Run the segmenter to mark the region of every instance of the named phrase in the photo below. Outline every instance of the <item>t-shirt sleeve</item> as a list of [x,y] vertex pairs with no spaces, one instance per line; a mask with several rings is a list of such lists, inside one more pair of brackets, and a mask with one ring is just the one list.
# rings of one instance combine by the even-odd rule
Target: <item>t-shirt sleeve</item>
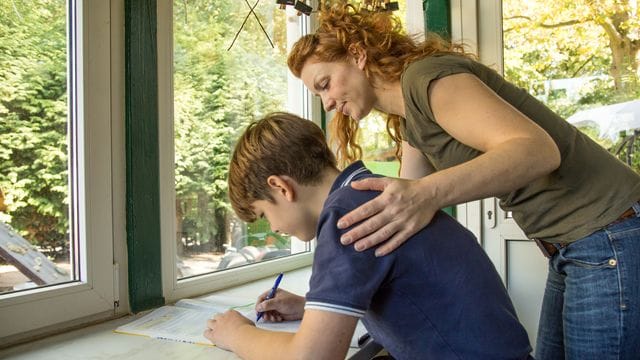
[[377,258],[374,254],[375,249],[369,249],[363,252],[357,252],[352,245],[342,245],[339,240],[340,235],[346,230],[339,230],[336,225],[339,218],[348,212],[344,209],[334,208],[325,211],[321,217],[309,288],[306,298],[305,309],[313,309],[334,312],[357,317],[362,317],[371,304],[371,300],[385,280],[394,256],[393,253],[386,256]]
[[411,64],[402,76],[402,87],[407,109],[410,116],[423,118],[429,121],[435,122],[428,98],[428,90],[432,81],[451,75],[461,73],[473,73],[471,60],[462,56],[456,55],[446,55],[442,56],[434,56],[428,57]]

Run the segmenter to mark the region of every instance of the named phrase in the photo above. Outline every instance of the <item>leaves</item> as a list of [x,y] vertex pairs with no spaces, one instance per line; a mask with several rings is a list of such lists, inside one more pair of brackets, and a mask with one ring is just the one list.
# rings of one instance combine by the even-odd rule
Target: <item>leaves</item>
[[[609,77],[612,82],[600,82],[598,87],[590,93],[585,91],[582,95],[592,101],[597,101],[597,93],[615,92],[615,103],[638,97],[638,52],[640,48],[640,25],[637,14],[632,5],[633,0],[620,1],[606,0],[595,1],[579,0],[546,0],[540,1],[510,0],[503,2],[504,20],[505,74],[508,79],[542,98],[548,100],[549,93],[548,80],[593,77]],[[556,101],[546,101],[553,109],[566,116],[571,114],[576,108],[565,109],[559,97]],[[626,43],[626,47],[621,47],[619,43]],[[586,101],[581,101],[580,105],[585,105]]]
[[226,242],[228,217],[231,213],[227,198],[227,177],[229,160],[234,140],[249,122],[257,119],[269,112],[285,109],[287,96],[286,33],[285,13],[269,2],[260,2],[254,10],[277,47],[272,48],[254,17],[250,15],[231,50],[227,50],[244,19],[249,13],[249,7],[244,1],[222,0],[199,0],[195,1],[174,1],[174,113],[176,204],[179,232],[204,244],[211,244],[213,249],[222,250],[222,244]]
[[[640,82],[638,70],[638,59],[640,47],[640,23],[635,0],[542,0],[536,1],[511,0],[503,1],[504,21],[504,65],[506,78],[535,95],[563,117],[568,117],[579,110],[640,98]],[[606,148],[612,148],[612,140],[598,138],[596,128],[581,129]],[[618,156],[628,162],[631,156]],[[633,168],[639,169],[636,160]]]
[[32,1],[11,0],[0,3],[0,106],[0,187],[5,193],[8,210],[3,219],[9,219],[12,226],[34,244],[50,250],[68,248],[68,178],[67,163],[68,157],[66,133],[67,124],[66,67],[66,5],[64,0],[39,1],[36,7]]

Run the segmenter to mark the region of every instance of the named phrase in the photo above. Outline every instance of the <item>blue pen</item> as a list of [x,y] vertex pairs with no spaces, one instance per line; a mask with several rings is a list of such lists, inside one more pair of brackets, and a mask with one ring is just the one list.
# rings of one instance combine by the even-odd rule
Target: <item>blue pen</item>
[[[273,286],[270,292],[264,300],[268,300],[274,297],[280,282],[283,276],[283,273],[280,273],[277,277]],[[263,312],[258,312],[257,316],[256,323],[260,320],[263,315]]]

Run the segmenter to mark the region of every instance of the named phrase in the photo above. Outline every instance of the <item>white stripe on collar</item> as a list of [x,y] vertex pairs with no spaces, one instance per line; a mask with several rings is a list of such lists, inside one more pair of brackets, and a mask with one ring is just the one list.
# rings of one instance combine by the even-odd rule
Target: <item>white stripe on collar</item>
[[366,167],[361,167],[357,169],[350,174],[341,185],[340,187],[344,187],[348,185],[353,179],[355,176],[364,172],[367,171]]

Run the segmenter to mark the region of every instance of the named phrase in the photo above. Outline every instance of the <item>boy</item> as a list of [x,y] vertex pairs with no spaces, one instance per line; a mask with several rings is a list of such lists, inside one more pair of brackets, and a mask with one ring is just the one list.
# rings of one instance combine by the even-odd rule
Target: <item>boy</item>
[[274,113],[248,127],[236,145],[229,169],[229,196],[234,210],[241,219],[250,222],[265,216],[274,232],[289,233],[303,241],[317,240],[309,291],[304,298],[279,289],[273,299],[265,301],[262,295],[256,309],[265,312],[265,320],[303,319],[296,334],[261,330],[237,312],[229,311],[208,321],[205,336],[218,346],[233,351],[245,359],[327,358],[345,358],[357,320],[361,317],[370,335],[397,359],[527,359],[531,350],[526,332],[519,322],[506,291],[495,269],[471,233],[446,214],[439,212],[429,225],[394,252],[384,257],[376,257],[373,249],[358,253],[350,246],[341,246],[339,239],[344,230],[337,230],[336,222],[343,215],[374,197],[379,193],[353,190],[348,184],[352,181],[373,176],[359,161],[354,163],[341,172],[336,168],[336,161],[325,141],[323,132],[312,122],[287,113]]

